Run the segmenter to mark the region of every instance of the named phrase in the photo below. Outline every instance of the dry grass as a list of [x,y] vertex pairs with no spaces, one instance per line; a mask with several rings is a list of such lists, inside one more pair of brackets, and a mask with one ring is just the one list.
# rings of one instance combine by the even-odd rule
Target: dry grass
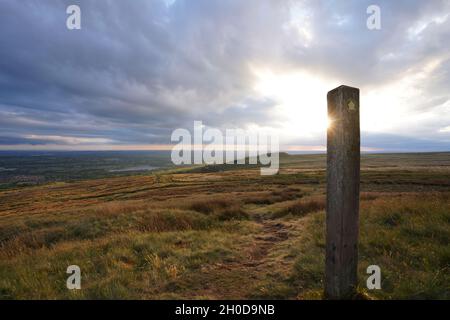
[[228,200],[222,199],[211,199],[205,200],[195,201],[189,205],[190,209],[204,214],[216,216],[218,219],[223,221],[237,219],[246,219],[249,217],[242,207],[241,203],[237,201]]
[[[140,176],[91,180],[73,183],[60,183],[0,191],[0,299],[84,299],[237,298],[318,298],[322,287],[324,242],[325,175],[317,161],[323,161],[322,156],[306,156],[285,160],[280,175],[261,177],[258,170],[240,168],[236,171],[201,173],[162,173],[155,176]],[[360,285],[364,286],[366,266],[377,263],[382,268],[383,290],[369,293],[378,298],[422,298],[449,299],[450,250],[450,173],[444,159],[437,162],[438,170],[422,165],[430,161],[414,161],[403,155],[398,158],[373,157],[363,165],[361,204]],[[82,271],[82,291],[68,291],[65,286],[67,265],[78,264]],[[406,160],[407,170],[398,164]]]
[[261,192],[258,194],[250,195],[244,199],[244,203],[249,204],[268,205],[276,203],[281,202],[298,199],[302,197],[303,193],[299,189],[293,188],[286,188],[284,189],[280,189],[268,192]]
[[278,211],[273,214],[273,218],[279,218],[284,216],[291,215],[297,217],[301,217],[313,212],[321,211],[325,209],[326,205],[325,198],[323,197],[316,197],[310,198],[300,200],[290,204]]
[[[370,295],[380,298],[389,299],[450,299],[450,246],[450,208],[449,193],[403,194],[392,197],[380,198],[370,201],[364,200],[361,204],[360,260],[359,264],[360,284],[364,288],[367,266],[374,264],[379,265],[382,271],[382,290],[371,291]],[[307,222],[308,233],[299,244],[300,252],[295,265],[295,271],[293,275],[293,281],[306,292],[314,292],[321,289],[323,280],[324,232],[324,213],[317,213],[308,217]]]

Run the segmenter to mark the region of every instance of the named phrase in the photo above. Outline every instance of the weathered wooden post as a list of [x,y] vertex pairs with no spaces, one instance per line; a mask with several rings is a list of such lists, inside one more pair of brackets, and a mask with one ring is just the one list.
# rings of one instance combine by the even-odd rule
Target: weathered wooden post
[[327,98],[330,123],[327,134],[327,194],[326,229],[326,254],[325,297],[329,299],[342,299],[351,298],[356,294],[357,282],[358,247],[359,219],[359,194],[360,172],[360,132],[359,109],[359,89],[346,86],[341,86],[328,93]]

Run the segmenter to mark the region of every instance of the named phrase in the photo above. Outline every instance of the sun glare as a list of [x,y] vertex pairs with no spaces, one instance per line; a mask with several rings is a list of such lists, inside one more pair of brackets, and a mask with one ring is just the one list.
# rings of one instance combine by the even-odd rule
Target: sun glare
[[327,114],[326,95],[332,85],[316,76],[305,72],[281,73],[275,73],[270,70],[264,69],[260,69],[255,72],[258,79],[255,88],[259,93],[276,101],[277,112],[283,116],[284,128],[282,134],[294,138],[309,138],[324,133],[330,124]]
[[333,120],[331,118],[327,117],[326,122],[326,129],[330,129],[331,128],[333,124]]

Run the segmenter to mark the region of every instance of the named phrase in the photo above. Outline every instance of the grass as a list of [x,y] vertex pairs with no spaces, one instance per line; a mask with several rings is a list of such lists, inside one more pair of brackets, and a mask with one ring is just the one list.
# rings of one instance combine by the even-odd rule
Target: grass
[[[238,170],[190,169],[135,176],[118,177],[0,190],[0,299],[290,299],[322,299],[324,259],[325,175],[323,168],[323,156],[283,156],[279,175],[261,177],[258,168],[242,168]],[[361,188],[359,281],[361,292],[377,299],[450,299],[450,156],[445,154],[427,155],[374,155],[363,159]],[[379,265],[382,272],[382,290],[365,290],[366,268],[373,264]],[[79,264],[82,274],[82,289],[71,291],[66,288],[66,267]]]
[[209,200],[196,201],[189,205],[190,209],[204,214],[216,216],[218,219],[223,221],[237,219],[246,219],[250,216],[246,213],[239,202],[221,199],[207,199]]
[[[382,299],[450,299],[450,246],[450,224],[449,220],[450,208],[449,193],[429,193],[425,194],[400,194],[386,198],[379,198],[361,202],[360,225],[359,266],[360,282],[364,287],[366,276],[366,268],[370,265],[379,265],[382,271],[382,290],[376,290],[369,292],[372,296]],[[306,223],[308,232],[299,245],[298,258],[295,262],[293,280],[307,292],[315,292],[321,290],[323,281],[323,259],[325,247],[324,230],[324,212],[317,212],[307,218]]]
[[274,218],[279,218],[288,215],[296,216],[297,217],[301,217],[313,212],[324,210],[326,205],[325,198],[320,196],[320,199],[314,199],[302,200],[296,201],[275,213],[273,215]]

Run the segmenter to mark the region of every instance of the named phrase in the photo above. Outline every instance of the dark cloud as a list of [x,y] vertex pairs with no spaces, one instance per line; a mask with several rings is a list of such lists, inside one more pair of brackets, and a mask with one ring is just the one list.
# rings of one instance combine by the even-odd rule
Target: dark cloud
[[[0,42],[0,145],[57,143],[61,144],[88,141],[113,144],[153,144],[169,142],[171,130],[178,127],[191,127],[194,120],[201,120],[208,125],[219,127],[245,127],[251,124],[279,127],[282,120],[275,108],[277,101],[254,90],[255,76],[250,67],[260,65],[284,71],[304,70],[327,77],[339,78],[343,83],[355,84],[366,90],[404,79],[427,62],[438,61],[439,65],[418,88],[424,98],[419,105],[410,106],[416,110],[445,112],[435,124],[441,126],[450,125],[449,109],[445,105],[450,99],[448,90],[450,63],[448,38],[450,34],[449,4],[445,1],[378,1],[382,9],[382,30],[373,33],[366,28],[366,8],[373,1],[311,1],[241,0],[153,1],[106,1],[2,0],[0,4]],[[82,12],[82,30],[71,31],[66,28],[66,7],[71,4],[79,4]],[[425,133],[430,137],[437,128],[428,122]],[[322,138],[300,141],[306,144]],[[417,142],[412,132],[408,137]],[[446,133],[442,139],[450,139]]]

